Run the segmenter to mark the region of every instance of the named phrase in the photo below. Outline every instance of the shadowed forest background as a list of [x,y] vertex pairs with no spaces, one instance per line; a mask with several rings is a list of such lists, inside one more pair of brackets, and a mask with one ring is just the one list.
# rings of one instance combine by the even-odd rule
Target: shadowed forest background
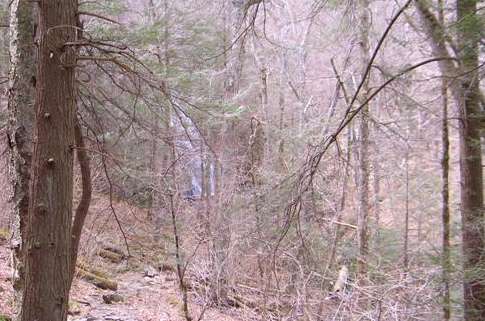
[[253,320],[355,321],[426,320],[485,321],[485,244],[483,168],[485,89],[485,0],[114,0],[92,1],[62,0],[0,0],[0,136],[0,320],[30,321]]

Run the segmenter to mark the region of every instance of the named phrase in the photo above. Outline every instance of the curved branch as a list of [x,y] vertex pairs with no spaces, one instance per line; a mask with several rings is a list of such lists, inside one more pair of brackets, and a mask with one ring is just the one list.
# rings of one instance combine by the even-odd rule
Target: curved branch
[[76,118],[74,127],[77,159],[79,163],[81,171],[82,189],[82,195],[76,210],[72,227],[71,254],[71,283],[74,274],[82,230],[90,206],[92,194],[92,185],[90,163],[90,159],[86,151],[84,140],[82,134],[81,127],[78,119]]

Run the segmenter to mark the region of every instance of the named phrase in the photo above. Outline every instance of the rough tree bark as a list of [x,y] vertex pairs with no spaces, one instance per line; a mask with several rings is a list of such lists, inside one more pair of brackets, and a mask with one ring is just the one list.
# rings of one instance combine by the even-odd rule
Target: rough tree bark
[[478,43],[480,38],[479,27],[480,23],[477,11],[477,0],[457,0],[457,11],[459,50],[459,56],[462,68],[461,86],[462,94],[459,106],[460,161],[461,187],[462,242],[465,273],[463,283],[464,288],[465,320],[470,321],[485,320],[485,284],[484,271],[485,267],[484,248],[485,244],[484,235],[483,179],[480,129],[480,116],[479,77],[478,73],[479,59]]
[[77,0],[50,0],[37,2],[38,10],[37,42],[38,48],[38,55],[35,110],[36,116],[29,209],[25,263],[25,289],[22,305],[21,321],[65,321],[67,317],[71,267],[71,231],[72,217],[73,171],[75,109],[75,70],[76,58],[75,49],[64,44],[76,40]]
[[10,53],[11,65],[9,79],[8,105],[9,115],[8,133],[10,150],[10,164],[9,173],[11,185],[11,201],[12,205],[10,218],[12,261],[14,270],[13,285],[15,291],[14,315],[19,316],[23,290],[23,276],[24,272],[23,255],[25,235],[27,223],[29,200],[29,192],[30,170],[32,155],[32,137],[34,117],[35,69],[33,38],[34,31],[32,2],[24,0],[13,0],[10,4]]

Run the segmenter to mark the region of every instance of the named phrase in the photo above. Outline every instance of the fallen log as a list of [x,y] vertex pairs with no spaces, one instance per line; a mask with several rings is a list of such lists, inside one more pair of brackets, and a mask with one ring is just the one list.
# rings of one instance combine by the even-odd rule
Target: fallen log
[[117,291],[118,287],[118,286],[117,282],[104,277],[99,276],[95,274],[80,268],[78,268],[77,272],[80,278],[94,285],[99,288],[104,289],[108,289],[113,291]]
[[120,256],[125,257],[125,254],[122,249],[112,244],[103,244],[101,248],[108,251],[113,252],[120,255]]
[[76,267],[85,271],[87,271],[102,278],[109,279],[110,277],[107,272],[101,270],[93,267],[89,265],[84,261],[82,260],[78,260]]
[[117,264],[121,263],[124,257],[123,256],[123,255],[117,253],[110,250],[102,249],[101,248],[98,252],[98,254],[99,256],[112,262]]

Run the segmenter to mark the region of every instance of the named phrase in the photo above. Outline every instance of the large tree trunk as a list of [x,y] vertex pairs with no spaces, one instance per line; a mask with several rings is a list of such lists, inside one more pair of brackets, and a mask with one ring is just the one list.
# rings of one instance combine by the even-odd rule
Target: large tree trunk
[[15,290],[15,315],[19,316],[23,290],[23,258],[24,242],[28,215],[30,170],[32,155],[32,137],[34,117],[34,95],[35,91],[33,81],[35,74],[35,68],[33,38],[33,15],[32,2],[25,0],[15,0],[10,3],[10,52],[11,62],[8,104],[9,114],[9,125],[8,130],[10,150],[10,164],[9,173],[12,190],[12,212],[10,216],[11,228],[11,243],[14,273],[13,285]]
[[471,321],[485,320],[485,280],[483,276],[484,262],[484,236],[483,179],[480,136],[479,76],[478,71],[479,62],[478,55],[478,47],[480,22],[477,13],[477,0],[457,0],[457,12],[460,60],[464,71],[461,83],[462,95],[459,107],[460,157],[461,193],[462,232],[464,268],[465,272],[463,283],[464,287],[465,321]]
[[25,273],[25,290],[22,306],[22,321],[63,321],[67,319],[68,298],[70,285],[73,172],[75,101],[75,71],[76,58],[75,49],[64,44],[76,40],[77,0],[50,0],[38,2],[38,24],[37,28],[38,56],[36,95],[36,122],[32,168],[32,175],[29,206],[29,217]]

